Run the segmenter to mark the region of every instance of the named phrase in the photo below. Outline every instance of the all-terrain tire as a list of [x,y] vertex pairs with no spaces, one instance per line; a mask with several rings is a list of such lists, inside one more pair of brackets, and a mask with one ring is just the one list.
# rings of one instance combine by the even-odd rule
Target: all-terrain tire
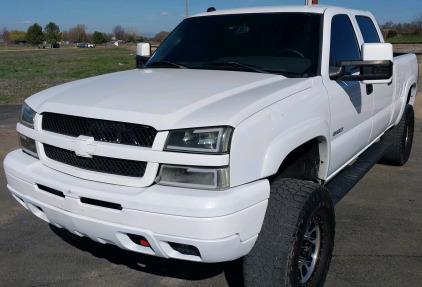
[[382,141],[389,142],[392,144],[387,150],[384,156],[381,158],[380,163],[390,165],[401,166],[405,164],[408,160],[410,156],[413,141],[414,129],[414,111],[412,105],[406,105],[404,112],[400,121],[395,127],[385,133],[381,138]]
[[245,286],[322,286],[325,281],[333,251],[335,230],[334,206],[329,191],[316,183],[292,179],[275,179],[271,185],[271,192],[266,214],[262,228],[254,247],[248,255],[243,258],[243,273]]

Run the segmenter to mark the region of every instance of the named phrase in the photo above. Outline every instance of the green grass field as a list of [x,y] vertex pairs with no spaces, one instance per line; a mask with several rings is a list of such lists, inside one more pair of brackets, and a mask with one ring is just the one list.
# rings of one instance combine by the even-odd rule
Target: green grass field
[[[0,46],[0,104],[22,104],[25,99],[35,93],[50,87],[71,81],[107,73],[121,71],[135,68],[135,54],[136,46],[127,44],[127,46],[106,46],[89,49],[80,49],[73,47],[68,47],[57,49],[37,49],[19,46],[12,46],[5,50],[4,46]],[[413,38],[406,38],[410,41]]]
[[422,43],[422,35],[406,35],[404,36],[399,36],[387,39],[386,42],[393,43]]
[[123,47],[99,47],[91,49],[79,49],[74,47],[55,49],[41,49],[27,48],[23,47],[19,49],[14,47],[6,51],[3,49],[0,50],[0,104],[10,103],[21,104],[28,97],[37,92],[56,85],[75,80],[103,74],[131,69],[135,68],[135,45]]

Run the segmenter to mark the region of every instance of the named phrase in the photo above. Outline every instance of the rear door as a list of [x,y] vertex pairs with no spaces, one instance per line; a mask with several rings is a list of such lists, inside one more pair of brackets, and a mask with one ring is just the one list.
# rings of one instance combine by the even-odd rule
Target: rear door
[[[376,139],[386,130],[390,123],[393,111],[393,84],[377,84],[375,85],[368,85],[368,89],[372,91],[373,95],[373,114],[372,118],[373,122],[373,129],[370,138],[371,142]],[[371,18],[367,16],[357,15],[355,18],[358,24],[361,35],[364,43],[381,43],[379,33],[374,22]]]

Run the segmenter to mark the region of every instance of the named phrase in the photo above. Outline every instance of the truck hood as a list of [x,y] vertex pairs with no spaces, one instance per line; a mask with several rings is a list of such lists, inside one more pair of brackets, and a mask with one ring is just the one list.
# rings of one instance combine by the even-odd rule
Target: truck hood
[[313,85],[311,79],[291,79],[277,75],[242,72],[180,69],[140,69],[109,74],[76,81],[51,88],[34,95],[26,100],[27,104],[39,113],[52,112],[78,116],[136,123],[152,126],[158,130],[166,130],[193,127],[228,125],[235,127],[244,120],[260,110],[284,98],[309,88]]

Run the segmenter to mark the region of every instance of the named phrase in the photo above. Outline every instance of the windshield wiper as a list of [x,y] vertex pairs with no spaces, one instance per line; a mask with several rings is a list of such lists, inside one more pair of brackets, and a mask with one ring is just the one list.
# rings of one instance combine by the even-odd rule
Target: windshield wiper
[[146,67],[147,68],[149,68],[155,66],[169,66],[184,69],[185,69],[189,68],[180,64],[169,61],[158,61],[156,62],[148,63]]
[[207,63],[203,66],[235,66],[243,68],[249,71],[260,73],[268,73],[268,72],[263,70],[258,67],[253,66],[236,62],[230,61],[226,62],[215,62]]

